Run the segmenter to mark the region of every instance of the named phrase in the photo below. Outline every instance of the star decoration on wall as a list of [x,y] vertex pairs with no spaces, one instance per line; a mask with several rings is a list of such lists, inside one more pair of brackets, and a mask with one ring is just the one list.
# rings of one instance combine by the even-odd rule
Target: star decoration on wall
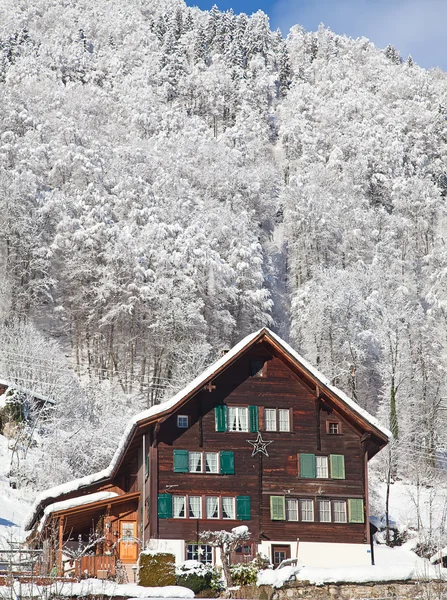
[[253,446],[252,456],[256,455],[257,453],[261,453],[268,457],[269,455],[267,451],[267,447],[273,442],[271,441],[266,441],[262,439],[262,436],[260,432],[258,432],[256,440],[247,440],[247,442]]

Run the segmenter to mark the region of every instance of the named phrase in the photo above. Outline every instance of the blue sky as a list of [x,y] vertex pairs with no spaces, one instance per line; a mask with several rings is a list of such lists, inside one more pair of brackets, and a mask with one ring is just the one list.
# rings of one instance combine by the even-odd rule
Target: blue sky
[[437,66],[447,70],[447,0],[186,0],[188,5],[196,5],[203,9],[210,9],[215,2],[221,11],[231,8],[236,12],[245,12],[249,14],[261,9],[268,14],[273,28],[280,27],[285,36],[293,23],[302,25],[308,30],[316,30],[321,21],[335,32],[355,37],[365,36],[372,40],[377,47],[384,47],[390,43],[397,47],[405,59],[409,53],[419,65],[428,68]]

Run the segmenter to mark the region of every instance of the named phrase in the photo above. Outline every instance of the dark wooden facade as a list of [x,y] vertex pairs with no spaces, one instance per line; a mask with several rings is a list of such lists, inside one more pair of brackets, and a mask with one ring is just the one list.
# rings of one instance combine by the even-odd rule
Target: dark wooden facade
[[[203,380],[198,388],[188,390],[175,406],[138,421],[112,477],[57,499],[104,490],[114,491],[122,496],[132,496],[137,535],[142,545],[152,540],[171,540],[198,541],[200,532],[206,530],[230,529],[241,524],[248,525],[254,547],[266,540],[325,542],[365,543],[369,542],[367,461],[387,443],[387,435],[361,412],[346,402],[285,350],[278,339],[265,330]],[[257,438],[256,431],[216,431],[216,407],[256,407],[257,423],[263,439],[270,442],[267,448],[268,456],[258,453],[252,456],[253,446],[247,442]],[[174,453],[178,452],[233,453],[234,474],[174,472]],[[160,495],[162,500],[194,496],[202,498],[202,512],[200,518],[185,516],[175,518],[174,513],[160,513]],[[249,498],[249,513],[242,518],[224,519],[221,498]],[[289,415],[290,431],[267,431],[267,409],[280,409]],[[312,461],[319,457],[328,457],[328,476],[311,476],[303,471],[303,456]],[[286,506],[297,506],[297,521],[272,513],[271,496]],[[219,518],[207,518],[206,497],[219,498]],[[343,478],[331,477],[332,455],[344,464]],[[312,521],[305,521],[301,501],[311,501],[314,512]],[[323,500],[330,501],[330,520],[325,521],[318,512]],[[336,522],[334,509],[345,504],[346,522]],[[188,428],[178,427],[178,416],[188,417]],[[351,520],[350,507],[357,507],[356,518]],[[106,514],[112,515],[110,503]]]

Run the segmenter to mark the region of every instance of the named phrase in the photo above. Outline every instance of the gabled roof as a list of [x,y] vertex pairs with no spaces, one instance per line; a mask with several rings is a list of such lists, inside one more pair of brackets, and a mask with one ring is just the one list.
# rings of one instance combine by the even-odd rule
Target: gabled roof
[[323,391],[336,401],[338,407],[346,413],[350,413],[356,417],[357,421],[361,422],[366,430],[371,430],[385,445],[392,436],[391,432],[380,424],[376,418],[371,415],[343,392],[331,384],[329,380],[302,357],[288,344],[268,328],[264,328],[247,336],[193,380],[184,388],[167,401],[160,405],[154,406],[134,416],[129,422],[112,459],[108,467],[103,470],[44,491],[36,499],[31,510],[31,514],[25,524],[25,529],[31,529],[43,508],[48,502],[61,496],[109,479],[115,474],[136,431],[140,427],[145,426],[166,416],[189,400],[201,390],[207,383],[211,381],[232,365],[239,357],[255,344],[265,340],[278,349],[280,353],[309,377]]

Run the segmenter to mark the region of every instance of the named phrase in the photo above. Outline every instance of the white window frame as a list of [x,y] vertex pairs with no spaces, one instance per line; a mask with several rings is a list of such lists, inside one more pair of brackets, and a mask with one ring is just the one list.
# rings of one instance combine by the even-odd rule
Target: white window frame
[[[278,409],[277,412],[277,423],[278,431],[283,432],[290,432],[290,413],[289,409]],[[288,428],[283,428],[283,423],[281,419],[281,415],[286,415],[287,417],[286,423],[287,427]]]
[[[286,517],[287,521],[299,521],[299,503],[298,499],[292,498],[287,498],[286,501]],[[294,517],[296,514],[296,518],[291,518],[292,514]]]
[[[248,407],[232,406],[227,406],[227,431],[234,432],[248,432],[249,429],[248,424]],[[236,428],[232,429],[232,421],[235,421]],[[241,426],[245,420],[245,426],[243,429]],[[234,411],[234,418],[229,415]]]
[[[300,517],[301,522],[315,522],[314,505],[314,501],[310,499],[300,499]],[[308,518],[308,513],[311,513],[312,518]]]
[[[187,518],[187,506],[188,508],[187,500],[187,496],[173,495],[172,499],[173,505],[173,511],[172,509],[173,518],[179,519],[183,519]],[[182,516],[176,516],[175,513],[175,507],[176,499],[183,499],[183,509],[184,515]]]
[[[333,523],[347,523],[347,502],[344,500],[333,500]],[[339,507],[342,507],[342,510],[340,511]]]
[[[218,452],[204,452],[203,468],[203,472],[205,473],[212,474],[219,474],[220,472],[220,453]],[[212,470],[208,471],[207,468],[207,455],[211,455],[215,456],[215,462],[216,470]]]
[[316,456],[315,458],[316,474],[316,478],[325,478],[325,479],[329,478],[329,464],[328,457],[326,456]]
[[[265,431],[277,431],[277,416],[276,409],[274,408],[264,408],[264,427]],[[272,415],[274,419],[267,417],[268,414]]]
[[[332,522],[332,510],[331,501],[326,499],[322,500],[318,500],[318,516],[319,522],[328,523]],[[328,519],[324,517],[328,515]]]
[[[236,520],[236,516],[235,497],[231,497],[223,496],[221,498],[221,510],[222,520]],[[228,499],[232,501],[232,517],[228,517],[224,516],[224,499]]]
[[[189,473],[202,473],[203,471],[203,453],[201,452],[190,451],[188,454],[188,469]],[[195,456],[200,456],[200,469],[192,469],[192,457]]]
[[[177,427],[182,429],[186,429],[189,428],[189,416],[187,415],[177,415]],[[185,422],[181,420],[183,420],[184,419],[186,420],[186,424],[180,424]]]
[[[202,517],[203,510],[202,509],[202,505],[203,501],[202,496],[194,496],[190,495],[192,496],[188,496],[187,501],[188,519],[201,519]],[[198,500],[198,504],[199,512],[198,517],[193,514],[191,516],[191,500]]]
[[[206,519],[212,520],[215,519],[219,519],[221,514],[220,507],[220,497],[218,496],[206,496],[205,499]],[[208,499],[216,499],[217,501],[217,516],[209,516],[208,505]]]

